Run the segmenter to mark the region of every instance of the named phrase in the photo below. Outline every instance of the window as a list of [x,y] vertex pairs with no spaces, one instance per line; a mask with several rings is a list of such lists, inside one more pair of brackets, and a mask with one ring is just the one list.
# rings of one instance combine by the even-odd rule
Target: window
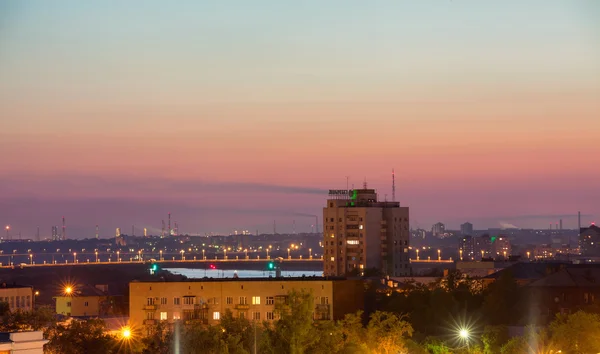
[[274,313],[272,312],[267,312],[266,315],[266,319],[269,320],[274,320]]
[[220,320],[220,312],[215,311],[214,313],[213,311],[213,320]]
[[153,305],[153,299],[154,298],[151,297],[147,298],[147,305]]
[[330,259],[331,262],[334,262],[335,261],[335,257],[332,256]]
[[148,320],[153,320],[154,318],[154,312],[147,312],[146,316]]
[[184,305],[193,305],[194,303],[194,297],[189,296],[185,296],[187,297],[184,297]]
[[362,230],[363,229],[363,225],[361,225],[363,224],[359,225],[359,229]]
[[167,312],[160,312],[160,320],[163,321],[167,320]]
[[162,305],[166,305],[167,303],[167,299],[166,297],[162,297],[160,300],[160,304]]
[[260,297],[258,296],[253,296],[252,299],[252,304],[255,305],[260,305]]
[[354,245],[358,245],[359,243],[359,241],[357,240],[347,240],[347,244]]
[[274,303],[274,297],[270,296],[272,297],[266,297],[266,304],[269,305],[273,305]]
[[243,312],[239,312],[239,318],[241,319],[245,319],[246,317],[246,313],[242,311]]
[[67,307],[71,307],[71,301],[68,301],[66,304]]
[[260,312],[253,312],[252,315],[252,319],[256,321],[259,321],[260,319]]
[[87,307],[89,306],[89,302],[87,300],[85,303],[84,301],[84,306]]
[[328,297],[321,297],[320,299],[320,303],[326,305],[324,304],[329,304],[328,299]]
[[242,305],[246,305],[247,303],[247,298],[243,296],[240,296],[239,299],[239,304]]
[[27,296],[27,300],[26,307],[31,307],[31,296]]
[[182,300],[178,297],[174,297],[173,302],[174,305],[180,305],[180,300]]
[[233,297],[227,297],[226,300],[226,304],[230,305],[233,304]]
[[181,318],[181,316],[179,312],[174,312],[173,315],[173,320],[180,320]]

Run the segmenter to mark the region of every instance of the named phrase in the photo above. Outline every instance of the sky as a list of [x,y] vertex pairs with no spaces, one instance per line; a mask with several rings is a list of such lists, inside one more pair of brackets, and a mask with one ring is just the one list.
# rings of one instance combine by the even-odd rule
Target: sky
[[103,237],[113,236],[115,228],[158,231],[168,212],[186,233],[274,232],[307,231],[314,229],[314,215],[321,215],[328,189],[346,189],[346,175],[351,186],[376,188],[382,199],[391,200],[391,170],[396,172],[396,199],[410,208],[411,226],[426,228],[440,220],[452,229],[469,220],[478,228],[498,227],[503,224],[543,228],[563,217],[564,228],[575,228],[577,211],[584,213],[584,223],[600,220],[600,79],[600,3],[594,0],[471,1],[461,0],[386,1],[334,0],[274,1],[107,1],[25,0],[0,3],[0,223],[30,238],[38,225],[44,238],[65,215],[69,237],[93,237],[96,223]]

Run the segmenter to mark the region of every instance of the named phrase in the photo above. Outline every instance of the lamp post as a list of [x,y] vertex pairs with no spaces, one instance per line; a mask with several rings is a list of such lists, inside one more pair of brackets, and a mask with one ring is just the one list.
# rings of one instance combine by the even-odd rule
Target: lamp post
[[77,258],[76,260],[77,253],[75,252],[73,253],[74,259],[74,263],[77,263]]
[[159,260],[162,261],[163,259],[163,251],[161,250],[159,250]]
[[529,261],[530,257],[530,251],[527,251],[527,258]]
[[288,259],[291,259],[290,248],[287,248],[288,255]]
[[224,254],[224,258],[226,261],[227,257],[227,248],[223,248]]
[[312,259],[313,258],[312,253],[312,248],[309,248],[309,259]]
[[117,251],[117,262],[121,262],[120,253],[120,251]]
[[184,258],[184,250],[182,250],[180,251],[181,255],[181,259],[183,262]]
[[483,260],[484,256],[484,250],[481,250],[481,257]]
[[142,257],[141,256],[142,250],[139,250],[138,253],[138,258],[141,263],[142,261]]
[[98,251],[95,251],[96,263],[100,262],[99,261],[98,256]]
[[459,249],[460,257],[461,262],[463,259],[463,250],[461,249]]
[[205,249],[202,249],[203,260],[206,260],[205,253]]
[[438,254],[438,261],[441,261],[441,250],[439,249],[437,250]]
[[269,248],[266,248],[266,258],[269,259]]
[[245,259],[248,259],[248,250],[246,249],[244,250],[245,254]]
[[5,227],[6,233],[6,240],[10,239],[9,238],[10,225],[6,225]]
[[30,264],[33,265],[33,254],[30,254]]
[[419,249],[416,249],[416,259],[418,262],[419,258]]

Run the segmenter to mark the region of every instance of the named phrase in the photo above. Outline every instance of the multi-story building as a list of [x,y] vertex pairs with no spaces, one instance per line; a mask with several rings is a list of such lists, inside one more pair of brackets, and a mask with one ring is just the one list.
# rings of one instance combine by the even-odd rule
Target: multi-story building
[[56,314],[75,317],[87,317],[92,316],[94,317],[112,315],[118,298],[123,297],[109,293],[108,285],[99,285],[93,286],[89,285],[85,285],[80,287],[68,287],[69,290],[64,292],[61,296],[55,297]]
[[153,325],[161,321],[169,323],[179,320],[199,320],[207,324],[217,324],[227,309],[235,316],[261,322],[277,320],[276,305],[286,301],[290,291],[308,291],[313,294],[315,307],[313,315],[315,320],[335,320],[343,318],[347,313],[354,313],[364,307],[364,286],[361,280],[349,280],[338,278],[308,277],[304,278],[292,278],[202,279],[178,282],[162,281],[135,281],[130,283],[130,325],[134,328],[141,328],[145,325]]
[[324,276],[343,276],[349,274],[363,274],[366,269],[377,269],[386,275],[395,276],[405,276],[411,274],[409,255],[409,207],[401,207],[399,202],[378,201],[375,190],[367,188],[349,191],[331,191],[326,206],[323,210],[323,218]]
[[474,247],[474,240],[472,236],[464,236],[459,239],[459,256],[461,261],[466,260],[474,260],[475,258]]
[[443,237],[445,234],[446,233],[445,226],[443,223],[439,222],[432,226],[432,233],[434,237]]
[[44,345],[49,341],[45,339],[43,331],[29,331],[27,332],[0,332],[0,354],[26,353],[27,354],[44,354]]
[[491,237],[493,252],[493,259],[506,259],[511,256],[512,252],[511,244],[509,240],[506,236]]
[[28,286],[12,285],[8,285],[5,283],[0,284],[0,301],[3,302],[8,303],[11,312],[20,311],[30,311],[33,309],[34,295],[32,287]]
[[473,224],[469,222],[464,222],[466,223],[461,224],[460,228],[461,232],[461,235],[466,236],[473,236]]
[[487,234],[474,238],[474,251],[475,257],[479,258],[488,258],[492,257],[492,244],[490,236]]
[[589,227],[580,229],[579,241],[582,255],[587,256],[600,256],[600,227],[593,224]]

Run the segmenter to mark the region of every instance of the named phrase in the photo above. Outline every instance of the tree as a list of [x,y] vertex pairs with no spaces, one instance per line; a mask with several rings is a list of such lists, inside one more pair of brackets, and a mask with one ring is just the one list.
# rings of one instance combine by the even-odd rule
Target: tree
[[489,285],[485,293],[485,299],[482,308],[484,315],[484,317],[489,319],[490,324],[495,325],[508,325],[517,322],[519,318],[515,318],[515,314],[512,310],[519,300],[519,288],[509,268],[505,270],[502,271],[498,279],[493,283]]
[[45,306],[41,306],[31,311],[18,311],[5,313],[0,320],[0,330],[5,332],[26,331],[36,331],[52,325],[55,322],[54,317],[54,311],[51,307]]
[[483,350],[485,354],[494,354],[499,353],[503,345],[508,342],[509,338],[508,328],[505,326],[485,326],[484,331],[481,337],[483,344]]
[[78,354],[82,353],[91,354],[106,354],[115,353],[119,346],[117,340],[112,336],[106,333],[106,327],[104,323],[101,319],[90,319],[83,321],[73,320],[69,325],[58,324],[51,327],[46,331],[46,335],[49,341],[45,346],[45,352],[52,354]]
[[410,337],[413,332],[412,326],[406,321],[404,316],[400,316],[395,314],[377,311],[371,315],[369,323],[366,330],[366,336],[368,345],[372,353],[402,353],[406,351],[404,337]]
[[558,352],[556,348],[552,344],[549,339],[548,334],[546,330],[533,327],[526,327],[524,336],[511,338],[501,349],[501,354],[549,354]]
[[10,307],[8,302],[0,301],[0,316],[4,316],[8,314],[10,311]]
[[150,335],[143,337],[141,341],[142,351],[143,354],[169,354],[172,352],[173,338],[173,332],[169,330],[166,324],[162,320],[153,328]]
[[558,315],[556,319],[549,325],[552,340],[554,344],[564,352],[577,354],[582,353],[595,353],[600,352],[600,338],[598,335],[600,332],[600,316],[596,314],[588,313],[581,311],[568,315]]

